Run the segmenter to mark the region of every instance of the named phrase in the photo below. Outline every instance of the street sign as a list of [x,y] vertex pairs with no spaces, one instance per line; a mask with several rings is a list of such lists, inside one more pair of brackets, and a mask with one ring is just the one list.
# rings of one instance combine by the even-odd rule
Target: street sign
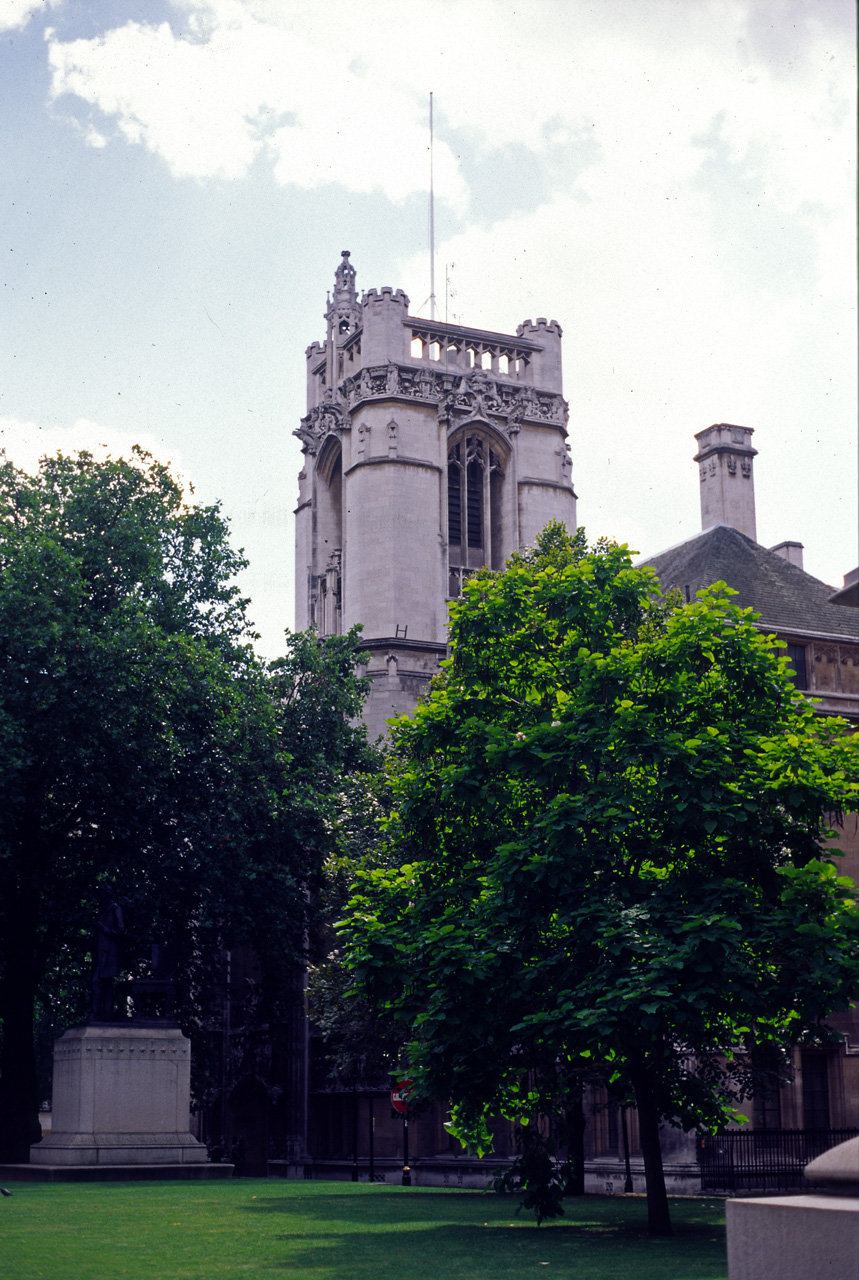
[[405,1115],[408,1108],[408,1102],[412,1088],[412,1081],[407,1079],[398,1081],[395,1085],[391,1093],[391,1103],[393,1108],[400,1114]]

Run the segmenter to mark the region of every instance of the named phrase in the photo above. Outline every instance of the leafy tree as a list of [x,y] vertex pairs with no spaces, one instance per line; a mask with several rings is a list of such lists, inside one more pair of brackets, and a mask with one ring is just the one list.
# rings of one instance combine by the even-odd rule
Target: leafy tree
[[309,895],[330,841],[327,818],[335,771],[362,751],[361,733],[346,721],[360,710],[361,690],[352,673],[359,643],[355,634],[325,646],[294,636],[289,654],[269,672],[254,654],[245,604],[232,580],[246,562],[230,548],[219,508],[188,506],[168,470],[138,450],[131,461],[96,462],[89,454],[44,459],[35,478],[4,462],[0,466],[0,777],[0,1016],[4,1028],[0,1072],[0,1158],[27,1160],[29,1143],[39,1138],[33,1024],[37,999],[41,1026],[85,1016],[91,939],[100,885],[111,884],[125,911],[128,967],[156,941],[171,941],[178,950],[182,1022],[189,1031],[202,1021],[215,957],[224,944],[251,944],[261,958],[267,997],[275,1003],[283,976],[304,958]]
[[337,942],[336,923],[342,918],[361,871],[397,865],[398,850],[392,848],[383,828],[391,806],[390,785],[383,772],[384,752],[372,748],[371,770],[346,778],[337,823],[337,847],[326,861],[307,982],[307,1004],[312,1033],[320,1037],[324,1048],[328,1079],[341,1087],[362,1088],[384,1087],[401,1068],[405,1037],[402,1025],[391,1016],[381,1014],[364,995],[354,990],[352,977]]
[[633,568],[626,548],[602,542],[593,552],[551,525],[531,553],[514,556],[504,573],[471,576],[452,611],[451,660],[425,704],[394,733],[400,765],[391,835],[407,849],[405,866],[369,873],[350,907],[350,961],[365,993],[414,1028],[411,1073],[425,1096],[454,1099],[452,1127],[464,1140],[486,1146],[490,1110],[525,1119],[550,1106],[589,1060],[619,1098],[633,1096],[638,1110],[652,1233],[670,1232],[658,1132],[661,1121],[701,1128],[723,1125],[746,1078],[747,1057],[770,1046],[794,1043],[859,990],[859,918],[850,881],[838,875],[827,842],[830,811],[855,806],[859,795],[859,738],[840,721],[820,719],[794,689],[771,641],[756,630],[754,613],[735,607],[722,583],[688,606],[661,598],[652,571]]

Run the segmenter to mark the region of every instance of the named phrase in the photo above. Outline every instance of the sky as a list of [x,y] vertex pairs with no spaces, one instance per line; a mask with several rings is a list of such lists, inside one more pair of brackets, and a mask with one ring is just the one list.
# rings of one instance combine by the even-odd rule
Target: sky
[[805,569],[836,587],[859,560],[856,299],[856,32],[853,0],[349,0],[0,0],[0,446],[16,464],[32,470],[41,454],[85,448],[123,456],[137,442],[177,470],[201,502],[219,502],[251,564],[241,581],[265,657],[277,656],[293,619],[293,518],[301,456],[293,431],[305,410],[304,348],[324,336],[323,311],[342,248],[350,249],[359,289],[402,287],[415,314],[429,315],[429,92],[433,92],[436,288],[442,319],[507,333],[537,315],[560,321],[578,516],[592,540],[605,534],[651,556],[701,529],[694,433],[723,420],[754,428],[758,541],[769,547],[788,538],[805,544]]

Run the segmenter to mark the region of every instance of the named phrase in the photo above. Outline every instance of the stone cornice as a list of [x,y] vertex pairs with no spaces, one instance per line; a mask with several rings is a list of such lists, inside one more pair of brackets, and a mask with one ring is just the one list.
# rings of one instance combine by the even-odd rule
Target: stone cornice
[[464,373],[433,370],[420,366],[406,366],[392,363],[364,368],[341,383],[336,392],[328,391],[322,403],[310,410],[294,433],[303,443],[305,452],[315,455],[327,436],[351,429],[353,414],[364,404],[397,401],[435,406],[439,421],[451,429],[474,419],[490,422],[511,439],[527,424],[553,428],[565,436],[568,417],[567,401],[559,394],[504,381],[483,369]]
[[442,469],[438,464],[422,459],[400,455],[379,455],[369,458],[361,459],[344,470],[344,476],[349,475],[363,467],[379,465],[408,465],[441,473]]
[[401,648],[406,650],[427,652],[437,655],[446,655],[448,648],[446,643],[426,640],[410,639],[403,637],[380,637],[376,638],[361,636],[360,641],[360,649],[371,652]]
[[568,406],[562,396],[519,384],[507,382],[484,370],[466,372],[433,370],[419,365],[409,366],[391,363],[363,369],[343,382],[339,389],[343,404],[351,413],[367,401],[398,399],[436,405],[440,420],[450,422],[471,417],[500,420],[502,427],[508,434],[527,422],[565,429],[568,416]]
[[518,481],[519,486],[527,485],[557,489],[567,492],[573,497],[577,496],[574,491],[571,483],[568,483],[541,478],[525,476],[520,478]]

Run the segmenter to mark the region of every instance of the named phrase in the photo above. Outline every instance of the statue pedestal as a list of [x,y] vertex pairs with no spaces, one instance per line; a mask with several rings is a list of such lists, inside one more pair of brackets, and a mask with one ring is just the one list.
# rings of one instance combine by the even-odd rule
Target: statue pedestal
[[827,1151],[805,1166],[805,1178],[823,1187],[823,1193],[726,1201],[728,1272],[730,1280],[808,1280],[821,1276],[829,1280],[855,1280],[859,1273],[859,1138],[853,1138]]
[[201,1165],[207,1162],[206,1148],[189,1133],[190,1087],[190,1042],[177,1027],[94,1023],[71,1028],[54,1045],[52,1132],[30,1150],[30,1165],[58,1167],[105,1166]]

